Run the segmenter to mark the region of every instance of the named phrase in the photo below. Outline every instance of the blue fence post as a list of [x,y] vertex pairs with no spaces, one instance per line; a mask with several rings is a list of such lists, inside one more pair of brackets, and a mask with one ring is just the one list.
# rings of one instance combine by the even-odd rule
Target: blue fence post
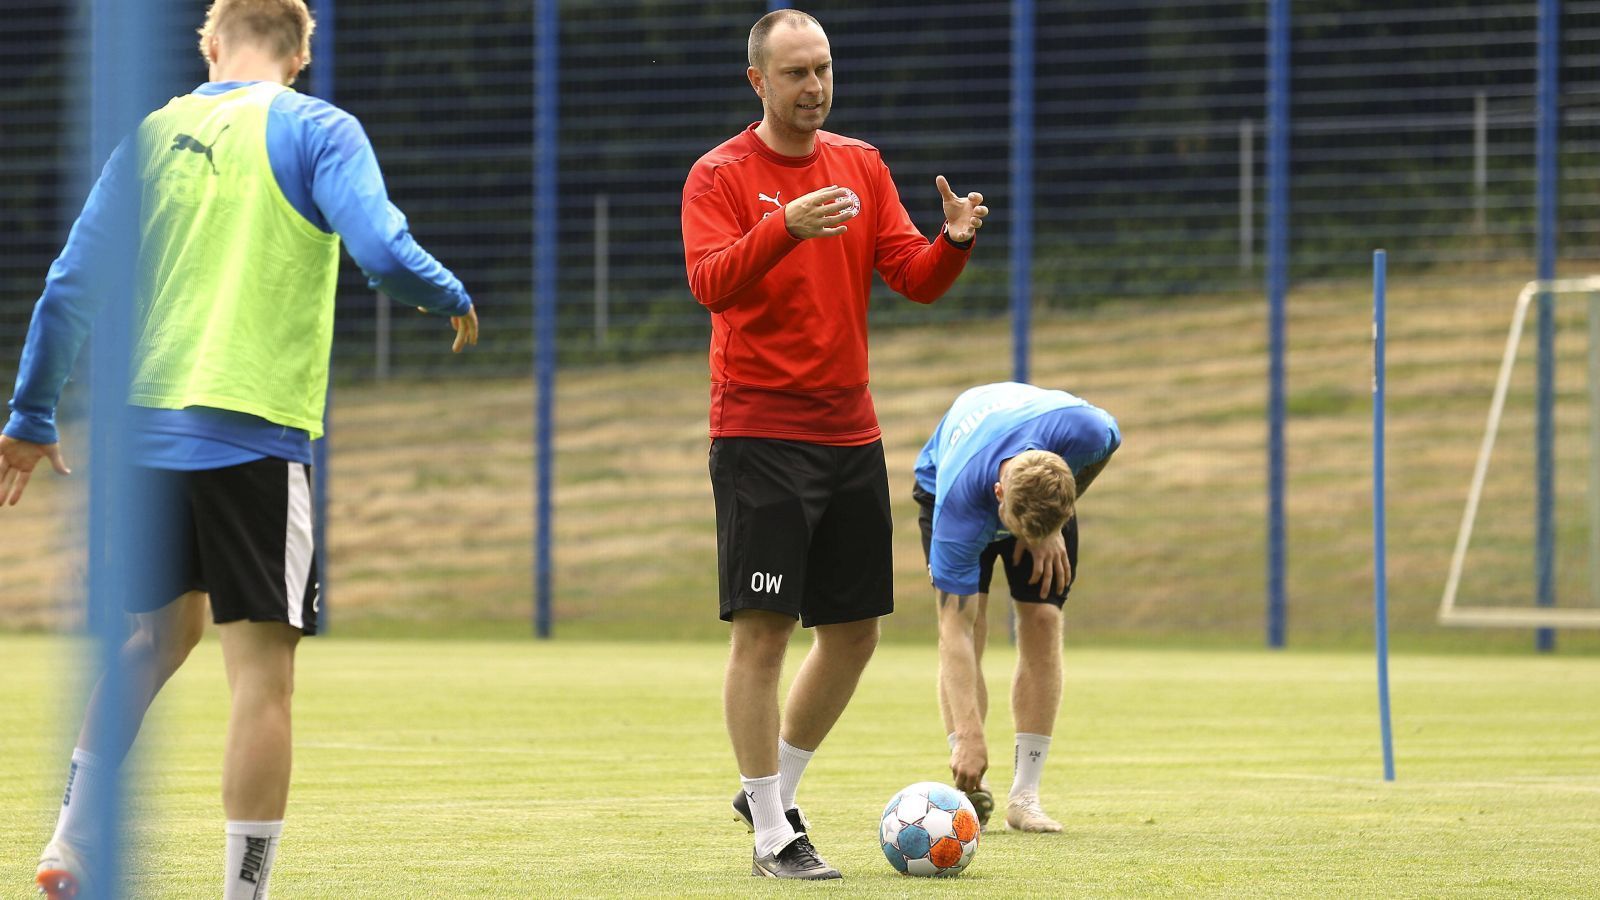
[[1377,249],[1373,256],[1373,451],[1374,581],[1374,600],[1376,652],[1380,730],[1385,781],[1393,781],[1395,777],[1391,721],[1388,664],[1389,655],[1387,593],[1385,480],[1386,476],[1385,434],[1386,351],[1386,251]]
[[1010,237],[1010,275],[1014,381],[1027,382],[1030,376],[1031,278],[1033,233],[1034,51],[1035,0],[1013,0],[1012,35],[1011,122],[1011,170],[1009,203],[1014,221]]
[[[319,633],[328,634],[331,622],[329,598],[330,575],[327,548],[329,484],[329,466],[331,458],[331,414],[334,401],[334,390],[330,382],[324,418],[324,436],[313,444],[314,539],[318,587],[317,625]],[[313,37],[310,89],[314,95],[330,103],[335,103],[335,0],[313,0],[312,9],[316,25]]]
[[[1536,149],[1537,189],[1537,277],[1542,280],[1555,278],[1558,231],[1558,199],[1560,0],[1539,0]],[[1536,445],[1537,449],[1536,602],[1540,607],[1555,605],[1554,399],[1555,335],[1554,297],[1547,292],[1539,294]],[[1555,648],[1555,630],[1541,627],[1536,634],[1537,650],[1547,653]]]
[[559,0],[536,0],[536,30],[535,191],[534,254],[536,352],[536,463],[535,634],[548,639],[552,632],[552,533],[553,411],[556,367],[555,348],[559,216],[545,207],[559,204],[558,162],[559,130],[559,67],[558,48],[560,13]]
[[[1008,202],[1013,216],[1009,257],[1013,363],[1012,381],[1027,383],[1030,379],[1031,302],[1032,298],[1031,277],[1033,228],[1034,58],[1034,28],[1036,13],[1034,0],[1013,0],[1011,37],[1012,41],[1010,194]],[[1017,638],[1015,609],[1008,605],[1008,635],[1013,646]]]
[[1267,101],[1268,136],[1267,157],[1268,198],[1267,271],[1269,363],[1268,450],[1267,645],[1273,648],[1284,647],[1286,634],[1284,482],[1285,364],[1285,308],[1289,266],[1290,94],[1290,0],[1268,0],[1268,51],[1269,63]]

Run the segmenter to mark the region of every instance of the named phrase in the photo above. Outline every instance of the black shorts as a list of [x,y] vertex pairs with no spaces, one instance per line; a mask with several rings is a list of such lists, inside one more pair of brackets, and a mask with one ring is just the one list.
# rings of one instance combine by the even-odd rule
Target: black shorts
[[[1031,553],[1025,551],[1020,564],[1013,564],[1012,559],[1017,539],[1012,535],[992,542],[985,547],[979,558],[980,581],[978,593],[989,594],[995,561],[999,559],[1004,566],[1012,598],[1019,602],[1050,603],[1061,608],[1078,574],[1078,521],[1075,513],[1063,526],[1062,532],[1071,571],[1067,587],[1058,594],[1054,593],[1045,598],[1039,597],[1039,584],[1028,584],[1033,572],[1033,561]],[[925,561],[930,555],[936,497],[914,484],[913,497],[919,505],[919,522]]]
[[149,569],[131,586],[124,605],[129,612],[144,613],[161,609],[189,591],[209,593],[213,619],[218,624],[243,620],[285,623],[315,635],[320,598],[314,551],[309,466],[276,458],[266,458],[234,466],[202,471],[143,470],[147,499],[139,506],[149,510],[148,520],[134,531],[136,559],[148,561]]
[[892,526],[886,468],[881,440],[864,446],[842,447],[764,438],[714,438],[708,458],[717,517],[720,615],[727,622],[740,609],[762,609],[797,617],[804,627],[850,622],[887,615],[893,611]]

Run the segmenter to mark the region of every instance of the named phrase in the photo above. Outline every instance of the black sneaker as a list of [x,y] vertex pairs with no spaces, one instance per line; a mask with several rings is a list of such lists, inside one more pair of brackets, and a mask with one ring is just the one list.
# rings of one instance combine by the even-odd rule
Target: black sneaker
[[[754,825],[748,797],[741,789],[732,800],[732,806],[738,817],[746,826],[749,832],[754,833]],[[786,814],[795,831],[802,834],[809,830],[809,822],[797,806],[788,810]]]
[[987,824],[995,808],[995,800],[987,784],[983,782],[977,790],[966,794],[969,801],[973,805],[981,830],[986,829]]
[[822,860],[805,834],[801,833],[791,842],[774,854],[765,855],[753,854],[752,876],[758,876],[785,879],[814,880],[841,879],[843,874]]

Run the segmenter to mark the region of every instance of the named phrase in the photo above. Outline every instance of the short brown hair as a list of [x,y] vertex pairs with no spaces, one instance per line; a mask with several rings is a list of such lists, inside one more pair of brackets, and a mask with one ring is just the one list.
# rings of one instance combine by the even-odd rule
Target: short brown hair
[[770,33],[782,24],[789,24],[795,27],[804,27],[808,24],[821,28],[820,22],[812,16],[802,11],[788,8],[771,11],[755,23],[750,32],[747,45],[747,58],[750,66],[762,72],[768,60],[766,44]]
[[1041,450],[1028,450],[1012,458],[1008,469],[1004,496],[1006,507],[1020,537],[1031,545],[1061,530],[1074,511],[1076,496],[1075,478],[1065,461],[1057,454]]
[[206,57],[206,44],[213,35],[221,33],[252,41],[286,60],[299,54],[302,60],[302,69],[309,64],[311,57],[310,41],[315,28],[315,22],[304,0],[215,0],[208,9],[204,24],[199,30],[201,57]]

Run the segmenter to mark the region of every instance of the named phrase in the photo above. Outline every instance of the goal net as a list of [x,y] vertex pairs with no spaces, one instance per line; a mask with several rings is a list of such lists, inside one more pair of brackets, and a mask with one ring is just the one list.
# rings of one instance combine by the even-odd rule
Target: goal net
[[[1445,625],[1553,628],[1600,628],[1600,277],[1528,282],[1517,299],[1437,618]],[[1549,295],[1554,327],[1551,419],[1545,438],[1541,440],[1538,414],[1539,326],[1527,327],[1530,308],[1541,295]],[[1548,490],[1548,528],[1539,528],[1541,490]],[[1553,599],[1553,605],[1538,605],[1540,593]]]

